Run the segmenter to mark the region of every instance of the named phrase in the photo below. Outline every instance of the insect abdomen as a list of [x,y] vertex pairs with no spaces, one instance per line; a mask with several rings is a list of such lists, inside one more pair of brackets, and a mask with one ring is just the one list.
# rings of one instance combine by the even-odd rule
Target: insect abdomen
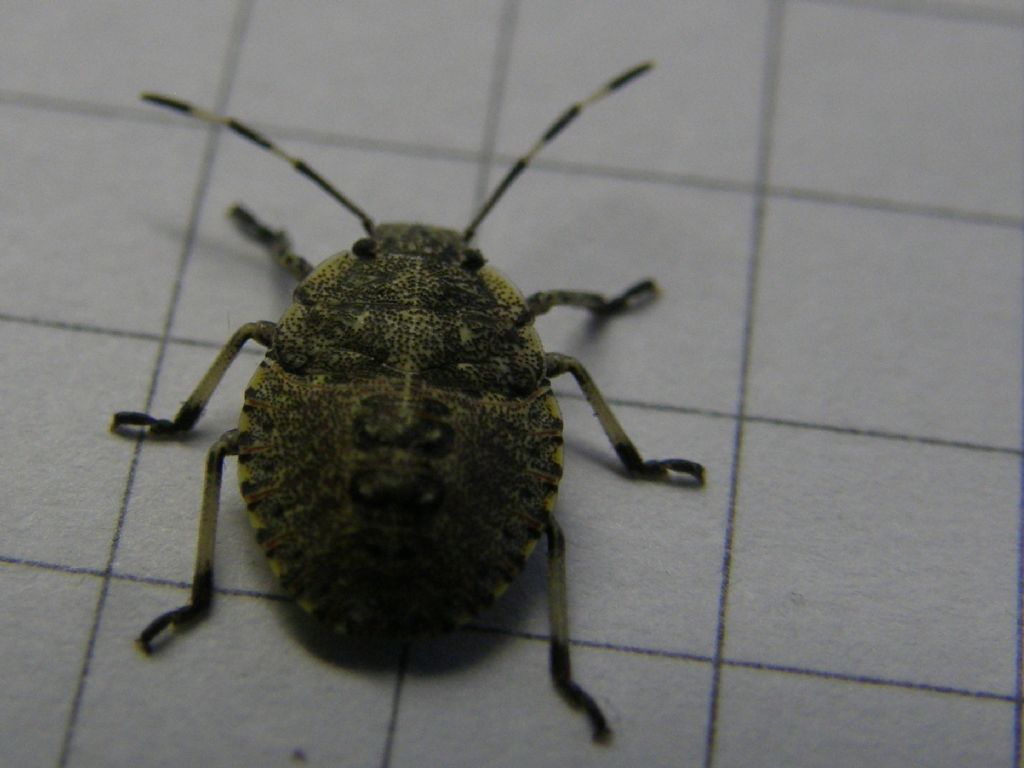
[[285,589],[314,615],[345,633],[404,636],[445,631],[483,609],[517,575],[542,530],[554,500],[561,473],[561,420],[546,384],[526,398],[481,397],[420,382],[410,392],[401,377],[382,376],[352,386],[286,373],[277,363],[264,362],[250,384],[241,422],[240,483],[257,535]]

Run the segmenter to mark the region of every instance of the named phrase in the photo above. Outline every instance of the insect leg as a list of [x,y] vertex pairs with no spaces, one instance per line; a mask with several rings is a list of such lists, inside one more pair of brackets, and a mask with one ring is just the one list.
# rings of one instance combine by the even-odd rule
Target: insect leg
[[291,241],[286,232],[282,230],[272,230],[255,217],[252,213],[237,203],[228,212],[229,217],[243,235],[263,246],[279,265],[301,280],[313,271],[313,266],[301,256],[293,252]]
[[641,305],[655,298],[659,290],[653,280],[647,279],[636,284],[611,299],[596,293],[559,290],[538,292],[526,298],[527,306],[534,317],[545,313],[555,306],[571,306],[585,309],[600,317],[606,317]]
[[227,431],[212,445],[208,452],[203,494],[200,513],[196,558],[191,595],[188,603],[157,617],[142,632],[137,640],[139,647],[148,655],[152,650],[151,641],[166,628],[191,622],[206,613],[211,603],[213,586],[213,562],[215,535],[224,457],[238,454],[238,429]]
[[635,476],[654,479],[668,479],[671,473],[679,473],[690,476],[698,486],[703,486],[705,473],[702,465],[685,459],[644,460],[625,432],[590,375],[577,359],[561,354],[547,353],[545,359],[547,376],[552,378],[565,373],[573,375],[594,411],[608,438],[626,469]]
[[610,739],[611,733],[603,714],[593,698],[572,679],[568,637],[568,619],[565,562],[565,538],[559,526],[552,516],[547,522],[549,611],[551,631],[550,648],[550,671],[556,689],[572,707],[584,710],[591,723],[594,741],[604,741]]
[[190,396],[182,405],[175,417],[171,420],[155,418],[145,413],[125,411],[115,413],[111,425],[111,430],[115,431],[122,426],[144,426],[153,434],[168,434],[186,431],[194,425],[229,366],[246,342],[251,339],[267,347],[271,347],[275,324],[267,321],[259,321],[245,324],[234,333]]

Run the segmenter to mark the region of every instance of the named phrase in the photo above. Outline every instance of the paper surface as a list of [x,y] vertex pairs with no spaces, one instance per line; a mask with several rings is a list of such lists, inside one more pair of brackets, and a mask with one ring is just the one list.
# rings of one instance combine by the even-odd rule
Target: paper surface
[[[1022,79],[1022,3],[768,0],[565,4],[468,0],[436,6],[420,3],[6,3],[0,34],[0,612],[0,764],[16,766],[206,765],[453,766],[1012,766],[1021,758],[1021,575]],[[208,619],[144,658],[131,641],[152,617],[186,600],[206,448],[232,425],[259,352],[240,354],[193,433],[183,440],[132,440],[107,433],[111,413],[128,408],[171,417],[232,333],[246,321],[276,319],[289,303],[292,279],[234,231],[222,213],[237,200],[291,235],[299,253],[316,263],[362,236],[358,221],[284,163],[235,137],[137,102],[138,92],[159,91],[246,119],[296,153],[379,221],[412,220],[461,229],[508,166],[565,108],[626,68],[652,58],[655,70],[582,114],[515,184],[478,230],[477,246],[527,294],[560,287],[612,294],[649,275],[662,286],[658,302],[598,326],[577,310],[557,308],[537,322],[546,347],[581,359],[645,457],[700,460],[709,472],[703,491],[629,480],[571,378],[556,381],[566,425],[565,471],[556,512],[567,537],[573,672],[603,707],[617,736],[609,747],[591,744],[585,719],[565,706],[548,681],[544,543],[508,592],[467,630],[410,646],[350,647],[309,623],[280,594],[249,528],[228,460],[217,541],[215,603]]]

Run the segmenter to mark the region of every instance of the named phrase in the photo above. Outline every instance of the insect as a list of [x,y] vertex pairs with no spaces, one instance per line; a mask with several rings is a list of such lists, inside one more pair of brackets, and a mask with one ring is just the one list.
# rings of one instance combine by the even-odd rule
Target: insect
[[534,157],[588,106],[644,74],[652,65],[646,62],[627,70],[561,114],[526,153],[515,162],[463,231],[404,223],[378,223],[310,167],[241,122],[163,95],[143,94],[143,100],[228,129],[286,161],[359,219],[366,235],[315,268],[295,252],[285,231],[271,229],[239,204],[228,212],[235,226],[298,280],[292,303],[278,322],[247,322],[235,332],[172,420],[129,411],[114,414],[111,430],[174,436],[192,429],[224,373],[246,342],[255,341],[268,350],[246,389],[238,426],[225,432],[209,449],[201,504],[195,570],[189,602],[152,620],[137,642],[148,655],[161,632],[207,614],[212,599],[215,532],[224,459],[236,455],[241,492],[256,536],[284,590],[317,619],[346,635],[413,638],[454,629],[494,601],[518,574],[542,533],[547,541],[551,678],[568,704],[587,713],[595,740],[608,739],[611,731],[597,702],[572,679],[569,651],[564,537],[553,511],[562,469],[562,421],[549,379],[568,373],[577,381],[625,468],[634,477],[704,485],[704,467],[686,459],[643,460],[587,371],[575,358],[543,351],[533,319],[556,306],[578,307],[605,318],[647,302],[657,294],[653,280],[643,280],[613,298],[577,291],[544,291],[525,297],[470,244],[479,224]]

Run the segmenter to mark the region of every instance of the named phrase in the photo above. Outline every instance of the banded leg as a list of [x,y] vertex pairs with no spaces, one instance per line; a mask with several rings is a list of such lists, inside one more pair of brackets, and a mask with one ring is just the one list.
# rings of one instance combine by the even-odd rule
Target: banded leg
[[565,538],[559,526],[553,517],[548,520],[546,531],[548,542],[548,574],[549,612],[551,632],[550,645],[550,670],[554,685],[562,697],[575,709],[582,709],[590,720],[593,739],[597,741],[608,741],[612,733],[601,710],[592,697],[572,679],[568,635],[568,618],[565,561]]
[[267,347],[271,347],[275,324],[267,321],[259,321],[243,325],[232,336],[187,400],[183,403],[175,417],[171,420],[155,418],[145,413],[125,411],[115,413],[111,425],[111,431],[117,431],[120,426],[144,426],[153,434],[170,434],[186,431],[194,425],[229,366],[246,342],[251,339]]
[[679,473],[690,476],[697,486],[703,486],[705,473],[702,465],[685,459],[644,460],[633,443],[625,432],[590,375],[578,360],[562,354],[550,353],[545,356],[546,372],[549,379],[568,372],[573,375],[591,406],[608,438],[626,469],[635,476],[652,479],[667,479],[671,477],[670,473]]
[[214,546],[224,457],[238,454],[238,429],[233,429],[223,434],[208,451],[197,543],[197,552],[190,598],[188,603],[158,616],[142,632],[136,642],[148,656],[152,651],[152,640],[167,627],[186,624],[202,616],[208,611],[212,599]]
[[658,289],[653,280],[647,279],[632,286],[617,296],[609,299],[600,294],[595,293],[559,290],[538,292],[528,297],[526,301],[529,310],[534,317],[545,313],[555,306],[571,306],[585,309],[600,317],[605,317],[640,306],[656,297]]
[[301,280],[313,271],[313,266],[302,257],[292,251],[292,244],[286,232],[282,230],[272,230],[241,205],[237,204],[227,211],[229,217],[241,234],[263,246],[279,265]]

